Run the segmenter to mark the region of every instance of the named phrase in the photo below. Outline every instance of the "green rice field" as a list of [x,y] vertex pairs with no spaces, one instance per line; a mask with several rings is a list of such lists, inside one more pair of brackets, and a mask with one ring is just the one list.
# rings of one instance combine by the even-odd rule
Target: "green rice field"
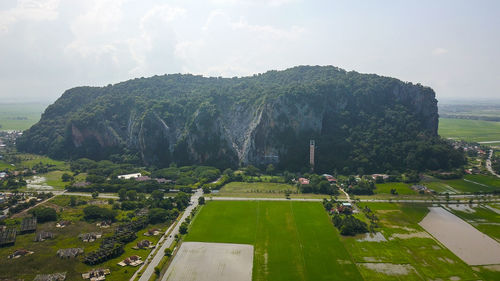
[[417,194],[417,192],[411,189],[409,184],[397,182],[393,183],[390,183],[376,184],[375,194],[390,194],[391,189],[395,189],[399,195],[413,195]]
[[425,182],[425,185],[439,193],[449,193],[451,194],[460,193],[492,192],[495,191],[500,190],[500,181],[497,177],[484,175],[467,175],[462,179],[442,180],[436,179],[435,181]]
[[456,119],[444,118],[439,118],[439,135],[445,138],[462,139],[468,141],[474,142],[489,141],[500,141],[500,122],[485,121],[479,120]]
[[39,121],[42,113],[47,106],[43,104],[37,104],[33,103],[31,104],[0,104],[0,123],[1,127],[0,130],[25,130],[29,128],[34,124]]
[[327,215],[320,203],[248,201],[232,201],[228,202],[210,201],[202,209],[194,221],[189,233],[186,237],[186,241],[253,244],[254,248],[253,280],[362,280],[360,273],[340,240],[338,231],[334,228]]
[[441,244],[435,240],[417,224],[428,214],[427,206],[422,204],[368,203],[361,203],[360,206],[368,206],[379,219],[379,226],[378,230],[385,239],[378,241],[365,241],[362,236],[350,237],[341,237],[348,251],[353,258],[365,280],[477,280],[482,278],[490,280],[476,272]]

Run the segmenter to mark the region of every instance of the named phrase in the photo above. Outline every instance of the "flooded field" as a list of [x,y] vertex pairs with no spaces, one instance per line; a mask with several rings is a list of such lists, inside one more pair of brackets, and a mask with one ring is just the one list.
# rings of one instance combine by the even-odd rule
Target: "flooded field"
[[440,207],[429,207],[430,211],[424,219],[419,223],[422,227],[443,244],[450,250],[465,262],[470,265],[500,264],[500,244],[493,239],[479,231],[469,224],[453,214]]
[[54,189],[53,187],[46,184],[47,179],[45,177],[37,176],[33,176],[33,178],[31,179],[26,180],[28,189],[45,190],[50,190]]
[[375,233],[371,233],[361,234],[357,236],[357,241],[362,242],[383,242],[387,241],[386,239],[381,232],[377,232]]
[[252,281],[253,253],[253,246],[241,244],[209,243],[193,242],[185,242],[184,241],[162,280],[175,281],[182,281],[186,280],[195,281],[231,281],[235,280],[248,281]]

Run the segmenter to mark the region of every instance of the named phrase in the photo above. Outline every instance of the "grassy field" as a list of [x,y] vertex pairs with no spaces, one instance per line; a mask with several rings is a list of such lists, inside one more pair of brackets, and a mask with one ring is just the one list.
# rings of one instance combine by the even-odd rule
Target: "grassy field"
[[500,122],[494,122],[478,120],[455,119],[443,118],[439,118],[439,135],[445,138],[464,139],[462,140],[478,142],[483,141],[500,141]]
[[210,201],[202,209],[194,221],[189,233],[186,237],[186,241],[215,242],[251,244],[255,247],[254,257],[253,280],[362,280],[360,274],[340,240],[338,233],[331,223],[320,203],[247,201],[231,202]]
[[[34,233],[17,236],[15,246],[0,248],[0,256],[2,260],[0,264],[0,279],[17,278],[27,280],[33,280],[36,274],[47,274],[57,272],[67,272],[67,280],[81,280],[81,274],[93,268],[109,268],[112,272],[105,279],[115,281],[128,280],[137,268],[117,266],[118,262],[131,255],[138,255],[145,259],[151,250],[136,250],[131,248],[139,241],[146,239],[155,243],[159,240],[159,236],[144,237],[144,229],[137,233],[138,238],[125,246],[125,253],[118,257],[96,266],[89,266],[81,262],[81,256],[74,259],[61,259],[56,256],[57,249],[79,247],[84,248],[85,253],[98,249],[102,239],[89,243],[82,242],[77,236],[82,233],[93,232],[100,232],[110,235],[114,232],[114,227],[106,229],[98,228],[95,224],[82,221],[82,210],[86,205],[75,207],[69,207],[69,196],[59,196],[44,204],[56,209],[61,219],[72,220],[72,224],[62,229],[56,228],[54,222],[49,222],[38,225],[37,231],[46,230],[54,233],[56,237],[54,239],[41,242],[34,242]],[[34,252],[34,254],[16,259],[7,259],[6,257],[17,249],[26,249]],[[92,200],[88,197],[79,197],[77,199],[96,202],[100,201],[100,206],[107,206],[107,200]],[[162,224],[150,225],[146,229],[153,227],[166,229],[168,225]]]
[[31,168],[35,165],[41,163],[44,165],[52,165],[54,170],[69,170],[69,164],[66,162],[52,159],[48,157],[39,155],[31,154],[18,154],[17,156],[21,161],[19,165],[22,167]]
[[[348,251],[358,265],[359,269],[365,280],[456,280],[475,280],[480,279],[477,273],[447,249],[437,242],[417,224],[426,216],[428,210],[425,205],[385,203],[362,203],[361,206],[369,206],[380,220],[380,232],[387,241],[374,242],[364,241],[359,237],[342,237]],[[383,272],[372,267],[374,263],[379,266],[385,265],[387,269]],[[398,273],[398,268],[405,268],[405,274]]]
[[390,194],[391,189],[396,189],[397,193],[400,195],[413,195],[418,194],[417,192],[411,189],[409,184],[403,183],[398,183],[390,183],[376,184],[375,194]]
[[481,175],[466,175],[463,179],[443,180],[437,179],[433,179],[424,183],[428,187],[434,190],[439,193],[445,193],[447,192],[451,194],[458,193],[493,192],[491,191],[500,190],[500,179],[493,176]]
[[[280,183],[258,182],[251,183],[245,182],[231,182],[222,187],[219,192],[209,196],[235,197],[250,198],[284,198],[286,189],[292,192],[290,196],[292,198],[317,198],[315,199],[329,198],[330,195],[306,193],[301,193],[296,186]],[[341,194],[337,197],[345,200],[345,195]]]
[[253,183],[243,182],[231,182],[221,187],[220,193],[283,193],[287,190],[290,190],[296,192],[298,191],[297,187],[287,184],[277,183],[257,182]]
[[27,129],[40,120],[41,114],[45,110],[46,106],[45,104],[31,104],[0,104],[0,123],[1,127],[0,130],[23,130]]

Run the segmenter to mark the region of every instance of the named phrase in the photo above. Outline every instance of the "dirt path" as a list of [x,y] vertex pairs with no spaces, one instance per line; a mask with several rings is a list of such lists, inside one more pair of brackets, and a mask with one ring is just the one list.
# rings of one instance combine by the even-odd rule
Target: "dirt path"
[[493,154],[493,150],[491,149],[489,153],[489,156],[487,160],[486,161],[486,167],[488,171],[497,177],[499,177],[500,179],[500,175],[499,175],[492,169],[491,164],[491,159]]

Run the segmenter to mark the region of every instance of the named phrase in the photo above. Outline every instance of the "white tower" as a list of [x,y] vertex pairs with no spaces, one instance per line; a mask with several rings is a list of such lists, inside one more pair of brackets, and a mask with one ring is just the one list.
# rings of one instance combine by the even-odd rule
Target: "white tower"
[[315,160],[314,158],[315,146],[315,142],[314,140],[310,140],[310,162],[311,170],[314,170],[314,164]]

